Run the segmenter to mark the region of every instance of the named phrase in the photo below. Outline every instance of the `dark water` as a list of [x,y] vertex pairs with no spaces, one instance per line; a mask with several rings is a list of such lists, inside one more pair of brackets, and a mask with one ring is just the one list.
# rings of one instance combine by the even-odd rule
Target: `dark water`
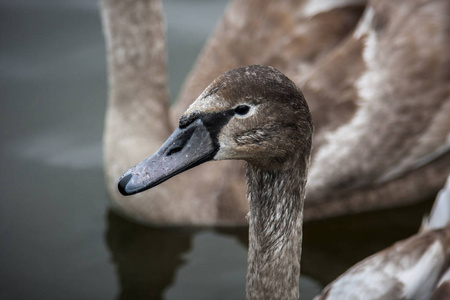
[[[108,202],[104,188],[101,161],[101,142],[106,101],[106,72],[104,44],[96,1],[42,0],[0,0],[0,183],[0,299],[244,299],[247,235],[247,228],[149,228],[128,221],[108,210]],[[399,210],[394,210],[305,224],[302,264],[302,299],[310,299],[321,287],[355,262],[399,239],[409,236],[417,230],[422,214],[431,206],[430,202]],[[164,3],[168,27],[171,94],[174,98],[194,59],[225,5],[224,1],[166,1]]]

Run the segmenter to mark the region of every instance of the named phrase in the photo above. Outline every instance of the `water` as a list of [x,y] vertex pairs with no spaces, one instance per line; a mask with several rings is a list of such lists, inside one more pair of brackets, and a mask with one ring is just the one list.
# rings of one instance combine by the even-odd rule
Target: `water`
[[[153,228],[135,224],[109,211],[101,164],[101,142],[106,101],[106,72],[104,43],[96,0],[70,1],[0,0],[0,157],[1,161],[0,178],[2,184],[0,203],[0,299],[244,299],[248,228]],[[430,201],[412,207],[305,224],[302,267],[302,299],[310,299],[321,287],[358,260],[416,232],[422,215],[430,207]],[[225,5],[224,1],[166,1],[164,5],[168,22],[170,90],[173,99],[204,41],[213,28]]]

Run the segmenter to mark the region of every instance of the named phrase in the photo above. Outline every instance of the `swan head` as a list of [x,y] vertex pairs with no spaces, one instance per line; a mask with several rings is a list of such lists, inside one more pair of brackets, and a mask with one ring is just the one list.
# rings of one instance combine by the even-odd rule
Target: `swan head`
[[262,169],[275,169],[292,168],[293,159],[300,157],[309,157],[311,145],[312,125],[309,109],[299,88],[283,74],[272,67],[256,65],[233,69],[223,74],[210,84],[180,118],[179,126],[155,154],[125,172],[119,180],[119,191],[124,195],[131,195],[153,187],[178,174],[205,162],[213,160],[245,160],[250,164]]

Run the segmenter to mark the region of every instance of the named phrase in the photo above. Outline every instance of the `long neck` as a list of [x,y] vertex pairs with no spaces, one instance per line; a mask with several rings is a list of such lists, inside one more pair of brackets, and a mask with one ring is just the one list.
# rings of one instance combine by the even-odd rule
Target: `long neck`
[[246,299],[298,299],[299,293],[300,260],[301,250],[304,190],[307,168],[294,168],[286,170],[270,171],[265,171],[249,165],[247,170],[248,182],[248,197],[250,206],[249,225],[249,249]]
[[[127,119],[127,122],[140,127],[145,127],[147,134],[142,136],[148,137],[148,133],[157,122],[147,120],[155,119],[162,123],[166,126],[169,134],[168,117],[169,99],[167,85],[167,73],[165,28],[161,0],[101,0],[102,19],[107,47],[110,97],[109,98],[109,107],[116,107],[127,112],[131,111],[135,117]],[[138,119],[135,115],[141,113],[147,117]],[[144,126],[147,121],[151,126]]]

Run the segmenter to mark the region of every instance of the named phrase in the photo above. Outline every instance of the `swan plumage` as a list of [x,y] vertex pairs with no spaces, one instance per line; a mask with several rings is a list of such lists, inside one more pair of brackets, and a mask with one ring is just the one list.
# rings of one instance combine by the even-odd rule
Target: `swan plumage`
[[391,246],[365,259],[349,269],[326,287],[314,300],[351,299],[378,299],[382,300],[395,299],[425,300],[430,299],[446,299],[450,294],[448,288],[450,272],[450,175],[446,185],[440,192],[436,199],[429,217],[425,217],[420,231],[409,238],[398,242]]
[[[450,111],[450,87],[449,83],[450,49],[449,22],[444,12],[450,12],[450,2],[441,0],[427,1],[415,0],[411,1],[370,1],[362,18],[348,42],[350,46],[362,41],[361,58],[355,62],[361,65],[359,77],[351,80],[352,99],[356,105],[350,118],[332,130],[323,131],[320,117],[315,120],[319,133],[316,137],[321,144],[317,151],[312,165],[308,189],[307,209],[335,206],[336,212],[360,211],[409,203],[432,196],[444,183],[450,167],[450,145],[449,141],[450,127],[448,115]],[[308,87],[312,82],[305,85],[305,94],[310,101],[313,116],[330,111],[320,102],[316,108],[313,93],[308,93]],[[334,87],[327,84],[327,97],[340,98],[339,94],[333,94]],[[327,77],[326,69],[317,68],[315,72]],[[338,69],[346,77],[347,66]]]

